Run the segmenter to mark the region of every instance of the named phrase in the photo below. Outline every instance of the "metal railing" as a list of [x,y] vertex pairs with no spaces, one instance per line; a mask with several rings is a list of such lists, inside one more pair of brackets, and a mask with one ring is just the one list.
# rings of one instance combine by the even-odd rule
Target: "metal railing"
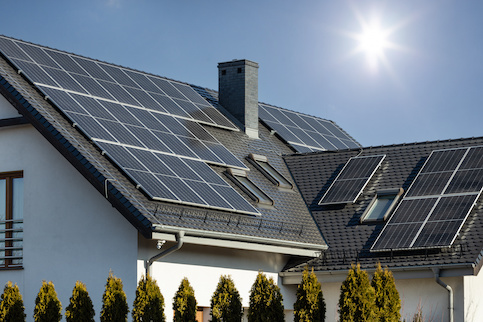
[[19,219],[14,219],[12,220],[4,220],[0,221],[0,227],[3,229],[0,229],[0,268],[21,268],[23,265],[23,220]]

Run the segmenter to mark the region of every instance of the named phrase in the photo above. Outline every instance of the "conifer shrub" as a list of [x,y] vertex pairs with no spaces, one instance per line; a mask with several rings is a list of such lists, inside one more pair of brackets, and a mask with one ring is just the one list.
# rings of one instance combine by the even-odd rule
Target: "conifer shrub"
[[396,322],[401,320],[401,316],[400,312],[401,306],[399,294],[396,288],[394,278],[391,272],[386,268],[383,270],[379,262],[372,279],[371,284],[375,291],[375,302],[377,310],[378,320],[382,322]]
[[375,293],[374,289],[371,285],[367,272],[360,269],[360,265],[352,265],[352,266],[348,273],[347,277],[341,286],[339,302],[339,317],[340,321],[375,321],[377,317],[377,310],[375,306]]
[[191,322],[196,321],[197,302],[196,302],[194,290],[185,276],[181,282],[177,292],[176,293],[173,300],[174,322]]
[[157,322],[165,322],[164,307],[164,298],[155,280],[149,275],[146,277],[142,276],[138,284],[136,291],[136,295],[133,306],[132,315],[133,321],[138,322],[144,321]]
[[235,287],[234,283],[230,276],[226,276],[222,275],[215,291],[211,299],[211,322],[240,322],[243,316],[242,301],[239,293]]
[[298,287],[296,295],[297,299],[294,305],[294,322],[325,322],[326,307],[321,288],[321,284],[319,283],[315,274],[313,271],[309,272],[308,266],[306,266],[302,276],[302,282]]
[[250,291],[249,301],[248,322],[284,321],[284,313],[283,298],[279,288],[275,283],[272,277],[268,278],[266,276],[263,272],[259,272],[253,285]]
[[34,322],[57,322],[61,320],[62,316],[61,312],[62,308],[61,303],[58,298],[55,289],[54,285],[50,280],[49,282],[43,281],[39,292],[35,300],[34,317]]
[[94,322],[95,311],[93,305],[91,298],[90,298],[86,288],[86,285],[79,281],[76,281],[69,303],[66,309],[65,316],[67,322]]
[[0,321],[4,321],[21,322],[25,321],[26,314],[24,313],[25,309],[23,304],[23,300],[17,285],[13,285],[11,281],[10,281],[5,285],[3,294],[1,295],[0,310]]
[[100,316],[100,322],[121,322],[127,320],[127,316],[129,311],[125,293],[123,289],[123,285],[121,279],[114,276],[110,270],[107,280],[104,293],[103,294],[103,303]]

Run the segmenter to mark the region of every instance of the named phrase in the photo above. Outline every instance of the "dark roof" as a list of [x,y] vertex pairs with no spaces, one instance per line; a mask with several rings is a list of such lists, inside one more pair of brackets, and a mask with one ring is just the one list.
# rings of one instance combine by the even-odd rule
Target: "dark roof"
[[[373,268],[378,261],[390,268],[425,266],[450,266],[461,265],[478,271],[481,265],[480,260],[483,244],[483,198],[480,196],[477,206],[471,212],[452,247],[440,249],[376,253],[369,252],[370,248],[385,224],[360,224],[360,218],[378,190],[400,188],[407,189],[430,154],[434,150],[483,145],[483,138],[464,139],[382,146],[359,149],[285,156],[285,160],[329,247],[319,258],[310,261],[317,271],[347,270],[352,263],[359,262],[364,268]],[[387,156],[356,202],[352,204],[325,206],[319,206],[318,202],[346,162],[352,157],[358,156],[383,155]],[[295,260],[287,265],[286,271],[301,271],[305,265]]]
[[[232,239],[237,239],[239,235],[265,238],[268,245],[272,239],[276,245],[278,240],[305,244],[314,249],[314,244],[324,248],[325,242],[320,232],[297,189],[290,190],[277,188],[245,159],[249,153],[262,154],[268,157],[269,163],[291,181],[290,175],[281,155],[292,153],[292,149],[275,136],[271,135],[269,130],[260,123],[260,140],[251,139],[241,131],[231,131],[202,124],[202,126],[244,163],[250,169],[248,177],[275,201],[274,207],[257,207],[262,216],[258,217],[237,214],[225,211],[151,200],[137,188],[135,184],[114,164],[102,154],[99,148],[87,137],[77,130],[65,116],[59,108],[44,98],[39,89],[20,75],[6,59],[0,57],[0,91],[39,132],[47,138],[94,186],[102,194],[145,236],[149,238],[156,226],[166,226],[232,234]],[[257,205],[224,175],[225,168],[211,165],[213,169],[255,206]],[[193,86],[197,91],[202,92],[202,88]],[[215,106],[226,113],[216,102]]]

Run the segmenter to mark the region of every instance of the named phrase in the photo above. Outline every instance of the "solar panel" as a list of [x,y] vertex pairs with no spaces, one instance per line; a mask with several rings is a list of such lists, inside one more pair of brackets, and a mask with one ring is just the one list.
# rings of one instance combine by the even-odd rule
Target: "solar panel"
[[[187,118],[210,125],[236,131],[240,130],[221,113],[197,93],[191,86],[117,66],[92,60],[78,56],[4,37],[0,37],[0,50],[13,64],[24,71],[26,76],[35,84],[54,86],[58,89],[74,91],[78,93],[89,94],[98,98],[113,99],[119,103],[130,104],[148,109],[152,109],[178,116]],[[164,108],[152,95],[163,95],[171,98],[176,104],[177,108]]]
[[365,187],[384,159],[386,155],[377,155],[375,156],[370,156],[354,157],[350,158],[329,188],[325,193],[319,202],[319,205],[324,205],[348,203],[354,203],[362,192]]
[[401,250],[427,248],[437,248],[451,246],[482,191],[483,187],[483,147],[468,147],[455,149],[437,150],[433,151],[414,180],[400,204],[377,238],[371,249],[373,251]]
[[143,191],[153,199],[191,205],[201,205],[208,208],[227,210],[253,214],[259,212],[240,195],[215,172],[203,162],[154,152],[105,142],[97,142],[100,147],[132,180],[136,182]]
[[283,109],[265,104],[259,104],[259,117],[269,128],[277,132],[281,138],[289,144],[298,152],[302,153],[316,151],[332,150],[352,148],[359,148],[360,146],[357,142],[350,137],[333,123],[329,121]]
[[247,169],[245,165],[199,124],[201,123],[226,129],[238,131],[237,127],[188,85],[62,52],[0,36],[0,51],[42,92],[88,137],[101,149],[152,199],[258,215],[257,210],[205,163]]

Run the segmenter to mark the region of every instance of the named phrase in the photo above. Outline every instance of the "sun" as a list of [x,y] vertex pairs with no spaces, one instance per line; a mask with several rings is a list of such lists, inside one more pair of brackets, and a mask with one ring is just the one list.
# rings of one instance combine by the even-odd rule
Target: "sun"
[[388,36],[388,32],[384,30],[378,25],[373,25],[365,27],[360,35],[358,35],[359,50],[363,52],[368,56],[372,58],[380,58],[384,55],[385,49],[389,48]]

